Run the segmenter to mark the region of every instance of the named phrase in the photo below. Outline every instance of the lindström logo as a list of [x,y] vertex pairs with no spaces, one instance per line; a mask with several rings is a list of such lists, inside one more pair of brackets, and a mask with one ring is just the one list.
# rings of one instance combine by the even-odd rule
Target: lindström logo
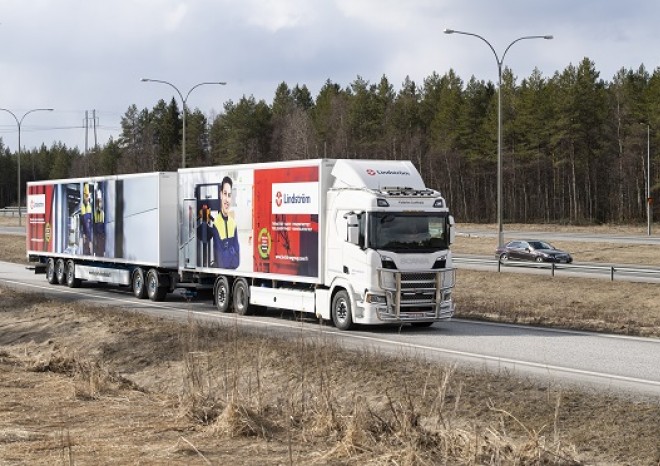
[[366,169],[367,174],[371,176],[382,175],[401,175],[410,176],[410,172],[403,170],[380,170]]
[[35,195],[28,195],[28,214],[45,214],[46,207],[45,198],[45,194],[37,194]]

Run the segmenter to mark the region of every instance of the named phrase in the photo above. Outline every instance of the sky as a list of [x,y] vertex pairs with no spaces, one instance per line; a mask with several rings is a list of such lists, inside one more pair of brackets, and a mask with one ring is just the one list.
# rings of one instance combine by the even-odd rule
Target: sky
[[[521,36],[554,35],[554,40],[522,40],[511,46],[502,61],[521,81],[536,68],[547,78],[586,57],[593,61],[601,78],[609,82],[620,68],[637,69],[643,64],[650,73],[660,66],[659,2],[652,0],[557,0],[553,1],[521,0],[53,0],[0,0],[0,105],[21,119],[21,146],[26,150],[59,142],[81,149],[119,137],[121,118],[131,105],[151,110],[159,100],[181,99],[173,88],[165,84],[141,82],[141,77],[168,81],[185,96],[192,87],[201,82],[222,81],[227,85],[203,85],[191,91],[186,102],[191,110],[197,108],[209,117],[222,112],[224,103],[251,96],[270,104],[279,83],[306,85],[315,97],[327,79],[345,88],[359,76],[373,84],[385,75],[397,92],[407,76],[420,85],[434,72],[442,75],[452,69],[466,82],[472,77],[497,83],[497,60],[492,50],[477,37],[442,33],[446,28],[479,34],[492,45],[500,60],[508,45]],[[18,146],[18,124],[9,112],[0,111],[0,138],[14,152]],[[88,115],[89,131],[85,130],[85,111]],[[92,120],[96,116],[96,136]],[[48,108],[54,111],[30,110]]]

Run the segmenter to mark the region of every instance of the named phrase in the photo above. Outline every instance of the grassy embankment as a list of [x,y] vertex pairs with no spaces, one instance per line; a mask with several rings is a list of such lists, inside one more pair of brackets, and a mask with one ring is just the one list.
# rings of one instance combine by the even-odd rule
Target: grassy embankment
[[[503,464],[570,463],[654,464],[660,461],[660,407],[656,401],[628,399],[619,395],[591,393],[573,388],[424,362],[405,355],[392,359],[366,349],[356,352],[345,351],[324,339],[321,326],[318,335],[285,340],[242,332],[237,326],[204,328],[190,321],[187,325],[62,302],[0,288],[0,458],[7,463],[101,463],[252,464]],[[593,280],[563,280],[518,275],[460,271],[456,298],[462,310],[472,309],[476,317],[570,326],[580,319],[586,328],[615,327],[626,322],[603,310],[611,287],[629,296],[648,295],[650,311],[628,318],[628,332],[653,334],[653,320],[651,287],[622,289],[630,284]],[[4,259],[24,260],[23,237],[0,237]],[[507,294],[511,280],[543,290],[554,299],[539,306],[539,295]],[[566,289],[572,297],[556,305],[558,291]]]

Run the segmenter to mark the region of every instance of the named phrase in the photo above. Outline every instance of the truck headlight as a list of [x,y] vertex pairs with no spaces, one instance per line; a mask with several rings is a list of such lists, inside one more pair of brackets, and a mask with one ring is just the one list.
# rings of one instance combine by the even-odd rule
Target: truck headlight
[[369,293],[367,293],[365,298],[365,302],[373,304],[383,304],[383,305],[387,303],[386,297],[384,295],[380,295]]
[[396,270],[398,268],[397,267],[393,259],[389,257],[385,256],[381,256],[381,263],[383,268],[386,269]]

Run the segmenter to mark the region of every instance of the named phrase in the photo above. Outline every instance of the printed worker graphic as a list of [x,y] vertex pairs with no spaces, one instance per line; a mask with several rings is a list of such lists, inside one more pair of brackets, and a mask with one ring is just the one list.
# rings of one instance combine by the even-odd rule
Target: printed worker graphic
[[85,183],[83,189],[82,202],[80,208],[80,214],[82,230],[82,255],[92,255],[92,232],[93,216],[89,184]]
[[97,194],[97,198],[94,210],[94,251],[94,255],[102,258],[105,254],[105,245],[106,235],[105,216],[103,202],[103,195],[101,189],[97,189],[96,194]]
[[219,268],[232,269],[238,268],[240,261],[240,251],[237,233],[237,225],[234,217],[234,213],[231,209],[233,183],[230,177],[226,176],[222,179],[221,188],[221,209],[219,213],[209,226],[212,230],[214,257],[214,266]]

